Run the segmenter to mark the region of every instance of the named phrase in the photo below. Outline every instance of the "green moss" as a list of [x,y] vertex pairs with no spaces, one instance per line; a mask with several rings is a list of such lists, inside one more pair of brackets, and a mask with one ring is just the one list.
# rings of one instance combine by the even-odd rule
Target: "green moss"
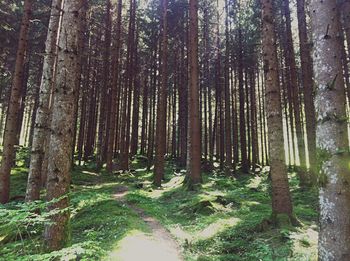
[[[134,204],[145,211],[145,213],[158,219],[177,239],[183,248],[186,260],[286,260],[293,256],[293,260],[308,261],[306,253],[317,253],[315,242],[310,240],[308,245],[300,242],[303,237],[308,238],[306,232],[317,220],[317,190],[301,190],[295,174],[290,175],[290,183],[296,215],[304,225],[296,229],[284,225],[282,229],[273,227],[270,221],[271,213],[271,201],[269,193],[269,183],[266,173],[262,173],[258,176],[239,175],[235,178],[228,178],[215,171],[203,175],[203,182],[201,190],[191,191],[183,187],[184,176],[178,176],[181,171],[170,162],[166,163],[165,180],[161,189],[152,188],[152,171],[147,171],[143,160],[135,159],[132,164],[133,171],[117,175],[110,175],[104,172],[96,173],[92,165],[85,167],[75,167],[72,173],[71,209],[72,245],[62,250],[48,254],[42,254],[41,230],[22,241],[18,237],[0,248],[0,256],[8,260],[49,260],[54,258],[69,257],[73,260],[101,260],[106,254],[117,246],[121,239],[135,230],[147,232],[147,226],[131,209],[112,198],[117,186],[129,186],[129,194],[125,197],[129,204]],[[15,193],[25,195],[26,169],[19,166],[12,174],[12,185],[17,189]],[[294,249],[294,244],[300,244],[298,250]],[[134,184],[143,184],[135,188]],[[175,177],[174,172],[178,173]]]

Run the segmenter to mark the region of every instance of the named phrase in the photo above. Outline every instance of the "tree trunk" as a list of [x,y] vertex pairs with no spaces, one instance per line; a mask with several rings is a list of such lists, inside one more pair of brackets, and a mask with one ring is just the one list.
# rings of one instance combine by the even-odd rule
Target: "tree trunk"
[[190,0],[189,4],[189,16],[190,20],[189,25],[189,35],[191,36],[189,40],[189,79],[188,102],[188,121],[187,162],[187,172],[188,184],[190,188],[200,183],[201,183],[201,152],[200,135],[199,108],[199,98],[198,75],[198,4],[197,0]]
[[225,8],[226,12],[225,27],[226,47],[225,62],[225,135],[226,157],[226,167],[227,174],[230,174],[230,172],[232,168],[232,148],[231,117],[231,112],[230,105],[231,107],[230,92],[230,77],[229,73],[230,67],[229,69],[230,61],[230,51],[229,30],[228,21],[229,17],[228,2],[229,1],[225,0]]
[[57,250],[67,245],[70,239],[69,219],[70,219],[68,192],[69,192],[71,163],[74,122],[75,102],[78,86],[77,87],[79,75],[78,75],[80,64],[79,56],[81,55],[80,43],[81,33],[81,22],[84,17],[84,13],[85,9],[83,0],[77,0],[73,1],[65,1],[63,6],[62,27],[58,51],[57,76],[52,112],[51,131],[50,143],[48,155],[47,200],[50,201],[54,199],[58,201],[49,204],[49,212],[57,208],[61,211],[50,216],[51,223],[46,225],[44,234],[45,244],[48,250]]
[[117,91],[119,80],[120,61],[121,35],[121,24],[122,4],[122,0],[118,0],[117,12],[116,31],[115,41],[113,53],[112,64],[112,70],[113,74],[111,90],[111,100],[110,123],[110,127],[108,140],[107,147],[107,159],[106,157],[107,165],[107,171],[111,173],[113,170],[113,163],[114,149],[116,133],[116,121],[117,113],[116,115],[117,109]]
[[285,157],[283,135],[282,114],[279,82],[278,77],[278,67],[275,31],[275,27],[274,23],[272,1],[268,0],[262,0],[262,7],[263,39],[262,44],[263,48],[264,66],[266,77],[266,107],[268,132],[270,167],[270,173],[272,185],[272,218],[278,225],[283,216],[287,216],[291,221],[293,218],[293,208],[289,189],[287,171],[285,163]]
[[107,92],[109,88],[110,83],[109,79],[110,75],[110,63],[111,39],[111,1],[107,0],[106,6],[105,23],[105,31],[104,46],[103,63],[104,61],[103,68],[103,75],[100,96],[100,105],[98,127],[98,136],[96,158],[96,164],[98,171],[102,167],[104,159],[104,154],[106,142],[106,136],[107,108],[108,110],[107,103],[108,98],[107,96]]
[[241,29],[238,29],[238,39],[239,43],[238,52],[238,66],[239,98],[239,123],[240,143],[241,163],[241,167],[242,171],[246,173],[249,171],[249,167],[247,155],[247,142],[246,135],[245,112],[245,99],[243,73],[243,57],[242,34]]
[[45,54],[43,65],[43,70],[39,93],[39,103],[36,115],[33,137],[33,143],[31,149],[31,156],[26,195],[26,201],[38,200],[40,198],[41,178],[42,165],[45,152],[45,145],[49,132],[48,133],[49,125],[50,103],[52,91],[54,83],[55,64],[57,53],[57,40],[59,32],[59,24],[61,13],[61,7],[62,0],[53,0],[51,7],[51,11],[48,31],[46,43]]
[[22,18],[16,57],[15,70],[13,77],[10,97],[4,134],[2,159],[0,171],[0,203],[4,204],[9,201],[10,189],[10,177],[11,169],[15,155],[15,146],[18,127],[18,121],[20,106],[24,68],[25,56],[27,49],[28,32],[30,23],[30,18],[32,10],[32,0],[24,0],[24,10]]
[[288,81],[290,82],[293,94],[292,97],[293,106],[294,110],[295,126],[297,140],[298,152],[300,167],[298,171],[301,186],[302,185],[306,185],[310,183],[306,174],[307,167],[306,164],[306,159],[304,138],[304,134],[302,124],[300,107],[299,96],[300,95],[299,88],[297,72],[294,49],[293,40],[291,21],[291,17],[289,5],[289,0],[284,0],[284,8],[286,23],[286,41],[287,57],[286,61],[289,68],[289,77]]
[[336,1],[330,0],[318,1],[312,0],[310,5],[311,9],[311,20],[313,32],[314,51],[313,55],[314,63],[314,70],[316,86],[315,105],[317,122],[316,133],[318,155],[320,188],[319,190],[320,206],[319,261],[325,261],[333,260],[341,261],[350,260],[350,189],[349,150],[346,109],[345,104],[345,91],[342,68],[341,57],[340,24],[338,11],[336,7]]
[[161,0],[162,8],[162,34],[161,57],[161,82],[159,92],[159,97],[157,109],[156,134],[156,145],[154,173],[154,183],[157,187],[161,186],[161,181],[164,176],[164,165],[165,161],[164,157],[166,152],[166,126],[167,104],[167,92],[168,78],[167,74],[168,46],[168,32],[167,24],[168,0]]
[[310,49],[310,45],[308,40],[306,19],[305,10],[305,0],[297,0],[297,7],[299,39],[300,48],[301,70],[301,79],[303,88],[304,100],[305,117],[306,123],[307,143],[309,160],[310,170],[310,177],[312,182],[315,183],[316,179],[315,175],[316,159],[316,129],[314,101],[313,84],[313,78],[312,61]]

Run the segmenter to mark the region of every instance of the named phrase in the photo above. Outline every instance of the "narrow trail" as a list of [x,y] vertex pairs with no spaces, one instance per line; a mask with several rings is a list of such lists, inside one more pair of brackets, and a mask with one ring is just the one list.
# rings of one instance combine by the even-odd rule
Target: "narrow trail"
[[138,214],[139,217],[147,224],[150,229],[150,233],[146,233],[141,231],[136,231],[130,235],[127,236],[120,241],[118,249],[112,251],[108,257],[108,260],[125,261],[135,261],[139,260],[150,261],[184,261],[181,252],[181,248],[168,231],[155,219],[145,214],[143,210],[125,201],[125,196],[128,192],[128,188],[124,186],[118,186],[114,195],[113,196],[116,200],[124,204]]

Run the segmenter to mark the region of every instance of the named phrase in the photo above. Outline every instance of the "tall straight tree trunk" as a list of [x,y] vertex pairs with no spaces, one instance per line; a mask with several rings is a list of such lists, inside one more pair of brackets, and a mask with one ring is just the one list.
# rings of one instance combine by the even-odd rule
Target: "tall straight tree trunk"
[[255,78],[255,70],[252,68],[249,74],[250,84],[251,89],[250,92],[250,102],[251,100],[250,107],[251,115],[250,119],[251,123],[251,131],[252,153],[252,157],[251,166],[254,173],[255,171],[256,165],[258,161],[258,141],[257,126],[257,122],[256,101],[256,88],[255,83],[256,85]]
[[238,86],[239,92],[239,123],[240,143],[241,163],[241,167],[243,172],[247,172],[249,171],[249,167],[247,153],[247,143],[246,134],[245,111],[245,97],[244,88],[243,65],[243,52],[242,33],[240,27],[238,30],[238,40],[239,44],[238,51],[238,76],[239,88]]
[[264,141],[263,122],[263,118],[262,109],[263,111],[262,104],[262,94],[260,82],[260,67],[258,70],[257,80],[258,79],[257,85],[258,99],[259,118],[259,123],[260,141],[260,145],[261,151],[260,149],[261,161],[260,163],[263,167],[265,164],[264,145]]
[[139,136],[139,118],[140,96],[140,90],[141,86],[140,81],[139,63],[138,42],[138,32],[136,36],[135,50],[135,54],[134,77],[134,87],[133,100],[133,104],[132,109],[133,107],[132,118],[132,128],[131,137],[130,152],[131,156],[137,155]]
[[154,51],[153,64],[151,74],[152,74],[150,82],[150,93],[149,97],[150,101],[149,120],[148,143],[147,149],[148,167],[147,169],[149,170],[153,162],[153,156],[154,148],[153,147],[154,141],[155,117],[155,103],[156,101],[155,96],[157,85],[157,61],[158,47],[157,40],[155,40],[154,43]]
[[136,0],[132,0],[130,3],[130,7],[129,14],[130,12],[129,27],[128,35],[127,52],[127,63],[125,75],[125,87],[123,101],[122,123],[121,128],[121,147],[120,166],[121,170],[129,170],[129,156],[130,134],[130,126],[131,104],[133,81],[133,76],[134,54],[135,35],[136,5]]
[[27,51],[27,46],[28,34],[32,9],[32,0],[24,0],[24,8],[20,31],[15,64],[15,71],[13,76],[10,96],[3,140],[3,151],[0,172],[0,203],[4,204],[9,201],[10,189],[10,177],[11,169],[15,156],[15,147],[17,138],[18,122],[20,106],[22,86],[24,74],[24,69],[25,55]]
[[[234,170],[236,169],[235,165],[236,166],[239,160],[239,140],[238,134],[239,132],[237,108],[238,109],[237,103],[238,105],[237,98],[237,73],[235,72],[235,68],[230,69],[232,85],[232,118],[233,116],[232,122],[233,122],[232,126],[233,136],[232,140],[234,145],[233,152],[234,150],[233,156],[234,166]],[[236,63],[231,63],[234,68]]]
[[225,8],[226,12],[225,25],[226,48],[225,57],[225,73],[224,71],[225,77],[225,139],[226,153],[226,157],[225,166],[228,172],[229,175],[230,169],[232,169],[232,144],[231,121],[231,112],[230,105],[231,107],[230,94],[230,80],[229,76],[230,52],[229,29],[228,19],[229,19],[228,1],[226,0],[225,1]]
[[18,118],[17,132],[16,137],[16,145],[21,145],[21,140],[22,129],[25,128],[25,109],[26,105],[25,102],[27,94],[28,81],[29,75],[29,71],[30,55],[31,55],[29,50],[27,50],[26,59],[24,67],[24,75],[23,73],[21,92],[20,106]]
[[117,10],[116,33],[113,53],[112,64],[112,72],[113,74],[111,90],[111,100],[110,123],[110,127],[108,140],[107,145],[107,152],[106,159],[107,163],[106,168],[107,166],[107,171],[111,173],[113,170],[113,163],[114,149],[116,133],[116,118],[118,115],[116,114],[117,110],[117,89],[119,81],[120,59],[121,37],[121,24],[122,4],[122,0],[118,0]]
[[301,185],[306,185],[309,183],[308,178],[306,174],[306,163],[305,146],[300,107],[299,96],[300,96],[296,65],[294,48],[292,30],[290,9],[289,6],[289,0],[284,0],[284,8],[286,23],[286,40],[287,58],[286,56],[287,65],[289,68],[289,81],[291,85],[293,94],[292,97],[293,106],[294,110],[295,126],[297,142],[298,149],[298,153],[300,164],[300,168],[298,172]]
[[187,177],[188,186],[191,187],[201,183],[202,180],[201,175],[201,152],[200,135],[199,108],[199,95],[198,72],[198,0],[189,0],[189,35],[191,36],[189,39],[189,79],[188,102],[188,121],[187,162]]
[[313,34],[314,50],[313,54],[314,64],[314,70],[316,86],[315,105],[317,122],[316,133],[320,181],[322,181],[319,188],[320,211],[319,256],[319,261],[325,261],[334,260],[341,261],[350,260],[350,190],[349,149],[347,123],[345,94],[345,90],[342,67],[341,57],[340,24],[338,11],[336,7],[336,1],[332,0],[328,0],[320,1],[312,0],[310,5],[311,9],[311,21]]
[[[179,131],[179,143],[180,151],[179,162],[182,167],[186,166],[187,151],[187,147],[188,127],[187,129],[188,123],[188,91],[187,87],[188,81],[187,75],[188,67],[188,59],[185,58],[185,52],[187,40],[187,35],[186,31],[184,27],[182,27],[182,35],[180,67],[180,79],[179,100],[179,104],[183,105],[180,106],[178,119]],[[181,19],[185,20],[186,15],[183,15]],[[183,20],[183,25],[185,22]]]
[[311,181],[315,184],[316,150],[316,133],[315,110],[314,104],[313,81],[313,76],[312,61],[309,42],[307,33],[307,29],[305,9],[305,0],[297,0],[297,8],[299,39],[300,48],[301,70],[301,79],[303,88],[304,100],[305,117],[306,123],[307,143],[309,160]]
[[142,111],[141,138],[141,144],[140,153],[141,155],[145,155],[147,140],[146,141],[147,133],[147,128],[149,123],[148,120],[148,102],[149,98],[148,89],[148,74],[145,78],[144,85],[143,85],[142,104]]
[[286,215],[292,222],[293,216],[293,208],[289,189],[287,171],[285,163],[285,157],[283,136],[282,113],[280,91],[278,76],[278,67],[277,52],[274,21],[273,14],[273,1],[269,0],[262,0],[262,7],[263,39],[262,41],[264,62],[264,68],[266,76],[266,107],[268,131],[270,169],[270,173],[272,185],[272,219],[278,224],[281,217]]
[[154,175],[154,183],[157,187],[161,186],[161,181],[164,176],[164,165],[165,161],[164,157],[166,152],[166,126],[167,104],[167,92],[168,78],[167,74],[168,46],[168,28],[167,18],[168,0],[161,0],[162,8],[162,34],[161,57],[161,82],[159,92],[159,102],[157,108],[156,134],[156,139]]
[[49,207],[49,211],[58,209],[60,212],[50,216],[50,223],[46,225],[44,234],[45,244],[48,250],[57,250],[67,245],[70,239],[70,233],[69,222],[70,218],[68,193],[70,184],[70,175],[72,152],[73,134],[75,114],[75,103],[78,87],[77,87],[79,75],[76,73],[79,72],[81,49],[80,50],[82,20],[84,16],[85,9],[83,0],[77,0],[73,1],[65,1],[63,6],[62,27],[58,50],[57,77],[52,112],[50,143],[48,154],[47,199],[49,201],[56,199],[55,203],[50,203]]
[[[82,96],[80,108],[80,121],[78,137],[77,145],[78,157],[78,164],[81,165],[82,158],[83,154],[83,149],[84,141],[86,137],[88,117],[88,95],[90,91],[89,89],[90,87],[90,75],[92,64],[92,55],[90,55],[86,58],[85,67],[83,73],[85,74],[83,83]],[[89,35],[87,40],[89,53],[91,53],[92,49],[92,43],[91,38],[93,38]]]
[[96,161],[97,169],[100,169],[102,167],[104,159],[104,150],[106,143],[106,137],[107,107],[107,99],[108,101],[107,92],[110,84],[109,80],[110,74],[110,65],[109,58],[110,60],[111,40],[111,1],[107,0],[106,4],[105,21],[105,30],[103,62],[104,62],[103,67],[103,75],[101,89],[100,98],[101,100],[100,105],[98,127],[98,140],[97,144]]
[[39,103],[36,115],[33,137],[33,143],[31,149],[31,155],[29,172],[26,195],[26,201],[38,200],[40,197],[41,179],[42,173],[42,167],[45,151],[44,151],[47,138],[49,134],[50,103],[52,91],[54,83],[55,63],[57,55],[57,40],[59,32],[59,26],[62,4],[62,0],[52,0],[50,18],[46,42],[44,62],[43,63],[43,70],[39,93]]
[[207,159],[208,153],[208,140],[210,140],[208,134],[209,129],[208,118],[208,111],[211,109],[209,105],[208,98],[208,94],[210,86],[210,61],[209,38],[209,22],[208,7],[205,7],[203,11],[203,44],[204,54],[203,69],[204,73],[203,78],[204,84],[203,82],[204,88],[204,133],[204,158]]

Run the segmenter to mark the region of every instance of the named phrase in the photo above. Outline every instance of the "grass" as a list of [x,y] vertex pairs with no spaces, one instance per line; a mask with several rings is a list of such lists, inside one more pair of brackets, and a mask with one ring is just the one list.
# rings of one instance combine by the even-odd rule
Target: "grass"
[[[125,206],[113,199],[112,195],[116,187],[119,183],[116,178],[105,173],[96,173],[92,165],[87,167],[76,167],[72,172],[72,180],[70,200],[71,204],[71,219],[72,239],[71,246],[60,251],[43,254],[41,237],[43,230],[42,226],[30,227],[19,235],[13,226],[13,233],[15,233],[14,239],[9,242],[1,242],[1,229],[4,224],[0,220],[0,260],[54,260],[64,258],[64,260],[99,260],[104,258],[118,243],[122,239],[135,231],[143,231],[147,232],[148,228],[142,220],[135,213]],[[28,170],[24,166],[21,161],[13,171],[11,177],[11,188],[13,195],[20,196],[24,196]],[[0,209],[0,216],[4,213],[4,209]],[[22,203],[18,202],[18,207],[22,207]],[[11,208],[11,204],[6,207]]]
[[183,177],[173,177],[174,168],[168,163],[166,181],[161,189],[155,189],[150,185],[151,179],[146,180],[142,189],[133,190],[127,197],[128,201],[144,209],[150,215],[157,217],[167,229],[175,235],[183,247],[187,260],[303,260],[317,260],[317,228],[316,224],[318,216],[317,211],[317,194],[315,190],[303,191],[298,187],[298,183],[295,173],[290,174],[290,182],[296,214],[302,224],[299,228],[287,227],[280,229],[272,228],[266,221],[271,213],[269,190],[266,172],[261,172],[259,176],[253,176],[241,174],[238,178],[227,178],[219,173],[205,174],[202,189],[198,191],[188,191],[182,186]]
[[[93,165],[75,168],[72,172],[71,199],[71,211],[72,245],[60,251],[46,254],[41,254],[42,244],[41,239],[42,227],[35,227],[35,233],[29,233],[21,239],[17,236],[14,240],[1,245],[1,229],[0,233],[0,260],[47,260],[64,257],[68,260],[102,260],[128,235],[137,231],[147,232],[147,225],[130,209],[112,198],[116,185],[128,186],[130,191],[126,197],[127,201],[145,210],[147,214],[156,218],[174,235],[182,247],[186,260],[282,260],[317,260],[317,193],[313,190],[302,191],[298,186],[298,182],[295,173],[290,173],[290,182],[295,212],[302,225],[296,228],[292,227],[272,228],[267,221],[271,213],[270,194],[266,170],[255,176],[242,174],[234,178],[227,178],[219,172],[205,173],[202,188],[196,191],[188,191],[182,184],[184,178],[181,171],[171,162],[167,162],[165,180],[161,189],[156,189],[152,184],[152,171],[147,171],[141,160],[135,160],[132,164],[132,172],[110,176],[106,172],[96,173]],[[24,196],[28,169],[25,166],[24,154],[19,153],[18,165],[14,170],[11,177],[11,186],[12,196]]]

